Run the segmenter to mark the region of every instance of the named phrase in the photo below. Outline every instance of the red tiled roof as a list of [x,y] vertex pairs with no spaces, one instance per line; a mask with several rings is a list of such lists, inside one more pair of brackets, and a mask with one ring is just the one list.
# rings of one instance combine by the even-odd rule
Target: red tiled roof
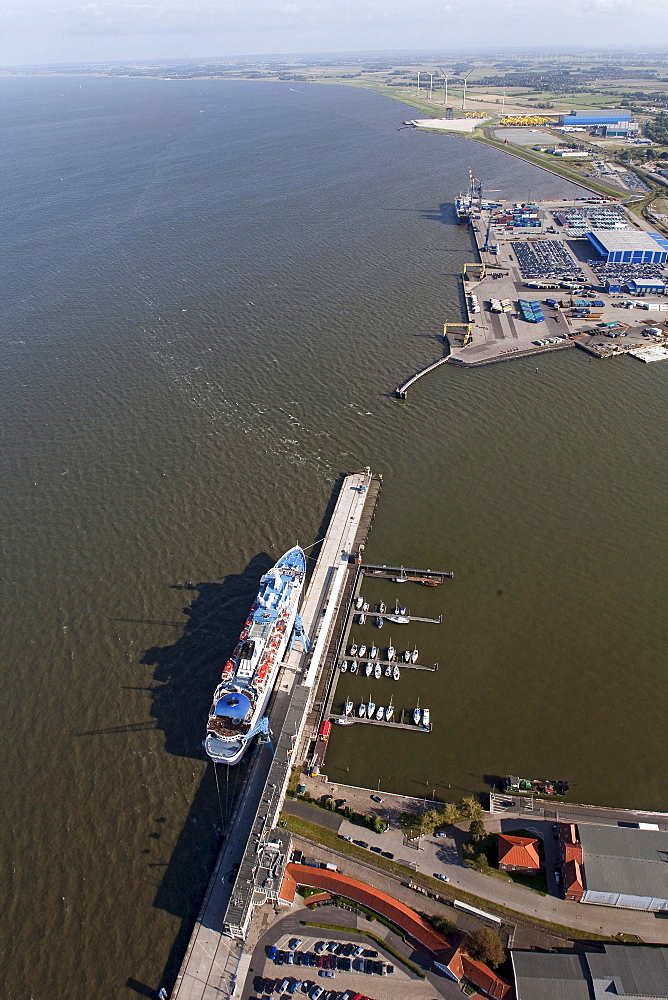
[[582,848],[580,844],[564,843],[564,862],[567,863],[571,861],[575,861],[581,866],[583,858],[582,852]]
[[297,884],[293,878],[289,874],[285,874],[278,894],[279,900],[291,904],[294,902],[296,892]]
[[412,938],[434,953],[448,948],[448,940],[418,914],[404,903],[369,885],[345,875],[325,869],[318,869],[290,862],[286,867],[287,872],[298,884],[322,889],[351,899],[386,917],[403,929]]
[[498,834],[498,863],[515,867],[540,869],[540,862],[538,852],[538,843],[537,839],[508,835]]
[[505,998],[510,999],[510,995],[515,996],[512,985],[498,976],[485,964],[464,954],[462,958],[463,975],[467,980],[494,1000]]
[[565,895],[572,895],[581,898],[584,893],[584,888],[581,867],[577,860],[571,860],[563,865],[564,887],[564,891]]

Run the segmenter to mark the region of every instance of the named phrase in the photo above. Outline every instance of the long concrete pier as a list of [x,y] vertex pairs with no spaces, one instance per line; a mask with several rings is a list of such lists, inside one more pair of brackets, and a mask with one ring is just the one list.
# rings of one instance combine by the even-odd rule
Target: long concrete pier
[[257,745],[229,826],[171,996],[173,1000],[218,1000],[236,997],[244,982],[244,963],[250,957],[244,954],[243,941],[254,906],[258,857],[267,832],[276,823],[282,804],[292,764],[319,685],[322,667],[328,657],[331,633],[342,601],[353,581],[371,519],[379,483],[367,471],[345,477],[300,610],[305,630],[314,642],[309,653],[294,647],[284,660],[269,710],[270,725],[274,736],[275,752],[267,745]]

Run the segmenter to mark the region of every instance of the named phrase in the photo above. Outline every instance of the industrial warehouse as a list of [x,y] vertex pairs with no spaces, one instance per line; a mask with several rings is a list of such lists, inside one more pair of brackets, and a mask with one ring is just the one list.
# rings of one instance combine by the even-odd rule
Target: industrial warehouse
[[560,859],[565,898],[579,902],[658,912],[668,912],[668,833],[659,830],[584,824],[561,824],[559,830]]

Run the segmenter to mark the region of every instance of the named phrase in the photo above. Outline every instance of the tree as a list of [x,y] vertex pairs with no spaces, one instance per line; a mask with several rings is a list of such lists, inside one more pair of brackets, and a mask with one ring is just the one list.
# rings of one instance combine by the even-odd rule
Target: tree
[[455,932],[457,928],[455,923],[447,917],[437,914],[423,914],[432,925],[436,929],[447,935]]
[[463,817],[471,820],[478,819],[482,819],[484,812],[478,800],[473,796],[466,796],[461,799],[460,806],[460,811]]
[[496,968],[504,962],[506,958],[506,953],[502,943],[499,937],[491,928],[485,927],[480,927],[471,937],[469,947],[470,954],[475,958],[489,965],[493,968]]
[[486,838],[487,832],[484,823],[481,819],[472,819],[469,827],[470,839],[475,843],[482,841]]
[[454,825],[460,820],[460,813],[456,804],[452,802],[446,802],[441,811],[441,823],[444,825]]

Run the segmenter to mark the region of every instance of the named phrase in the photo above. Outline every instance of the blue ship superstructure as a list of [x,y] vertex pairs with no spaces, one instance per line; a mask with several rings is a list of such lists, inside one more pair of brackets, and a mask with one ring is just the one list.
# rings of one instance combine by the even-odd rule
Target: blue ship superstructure
[[300,546],[294,546],[261,578],[259,591],[232,655],[225,665],[221,681],[215,691],[207,725],[207,735],[203,745],[213,762],[231,765],[239,762],[254,735],[267,729],[264,712],[293,629],[305,577],[306,557]]

